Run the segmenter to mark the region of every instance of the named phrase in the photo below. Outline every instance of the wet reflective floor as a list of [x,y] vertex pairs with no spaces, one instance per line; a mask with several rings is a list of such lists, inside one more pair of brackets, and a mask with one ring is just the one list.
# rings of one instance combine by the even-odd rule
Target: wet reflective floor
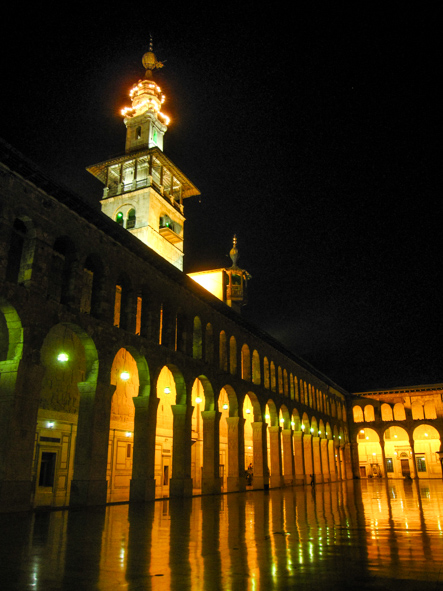
[[60,590],[196,590],[349,589],[430,590],[440,589],[443,583],[443,481],[422,480],[407,483],[397,479],[388,484],[384,481],[355,481],[265,492],[259,491],[173,501],[164,500],[137,506],[124,504],[86,510],[41,512],[0,516],[1,549],[0,556],[0,590]]

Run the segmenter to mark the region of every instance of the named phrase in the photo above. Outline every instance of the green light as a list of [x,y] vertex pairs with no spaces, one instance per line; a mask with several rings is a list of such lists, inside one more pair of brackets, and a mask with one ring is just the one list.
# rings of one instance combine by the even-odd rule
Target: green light
[[69,356],[65,353],[59,353],[58,357],[57,355],[57,360],[61,362],[65,362],[69,360]]

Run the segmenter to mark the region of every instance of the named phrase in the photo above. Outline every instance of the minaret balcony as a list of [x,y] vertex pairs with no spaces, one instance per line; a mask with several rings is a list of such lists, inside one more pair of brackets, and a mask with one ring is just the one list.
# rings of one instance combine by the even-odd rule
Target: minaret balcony
[[168,200],[168,202],[183,214],[184,206],[176,199],[174,195],[169,194],[163,185],[160,185],[153,180],[152,176],[149,176],[142,179],[133,180],[129,182],[120,183],[116,183],[104,188],[103,193],[103,199],[106,199],[145,188],[152,187],[158,193]]

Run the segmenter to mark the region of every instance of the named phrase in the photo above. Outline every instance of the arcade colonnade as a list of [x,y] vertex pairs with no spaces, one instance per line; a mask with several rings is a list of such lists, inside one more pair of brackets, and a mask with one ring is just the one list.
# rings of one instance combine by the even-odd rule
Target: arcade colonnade
[[309,481],[313,473],[318,482],[351,476],[345,391],[247,321],[112,220],[57,185],[9,146],[0,142],[0,154],[5,163],[0,165],[0,426],[0,510],[24,510],[34,505],[88,505],[131,498],[139,500],[169,495],[175,496],[245,489],[245,469],[252,463],[254,489]]
[[442,402],[443,388],[441,384],[404,389],[400,392],[374,393],[372,398],[358,398],[353,401],[352,412],[351,440],[353,449],[354,473],[361,478],[383,477],[388,479],[409,478],[413,479],[442,478],[443,407]]
[[[27,449],[28,462],[20,466],[20,457],[14,454],[15,471],[28,471],[27,478],[14,490],[28,496],[31,506],[79,506],[124,501],[147,501],[156,498],[260,489],[311,483],[332,482],[352,477],[350,450],[346,429],[323,419],[323,414],[303,411],[301,405],[281,404],[270,398],[263,403],[249,385],[228,383],[220,376],[197,375],[170,362],[166,354],[164,360],[154,359],[148,364],[146,357],[132,347],[118,349],[112,359],[98,359],[96,345],[77,325],[57,324],[47,334],[41,350],[41,365],[32,369],[32,385],[38,405],[31,450]],[[105,380],[96,366],[104,367]],[[11,308],[16,323],[21,322]],[[252,463],[252,474],[246,470]]]

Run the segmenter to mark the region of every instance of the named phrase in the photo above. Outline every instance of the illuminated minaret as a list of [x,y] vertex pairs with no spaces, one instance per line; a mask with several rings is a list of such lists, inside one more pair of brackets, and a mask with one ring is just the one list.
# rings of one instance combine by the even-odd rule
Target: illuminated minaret
[[149,50],[143,56],[143,65],[146,71],[144,79],[139,81],[130,91],[132,106],[121,110],[127,130],[126,137],[125,154],[89,167],[88,170],[105,185],[102,202],[102,211],[179,269],[183,270],[184,209],[183,200],[188,197],[199,195],[199,191],[192,183],[163,153],[163,139],[170,119],[160,111],[164,98],[160,88],[154,81],[153,73],[164,65],[155,58],[151,39]]
[[239,253],[237,247],[237,238],[234,234],[233,241],[233,246],[229,253],[232,261],[232,266],[228,268],[213,269],[205,271],[190,273],[188,275],[208,291],[231,307],[240,313],[243,306],[247,304],[247,283],[251,279],[251,275],[245,270],[238,267],[237,262],[239,257]]

